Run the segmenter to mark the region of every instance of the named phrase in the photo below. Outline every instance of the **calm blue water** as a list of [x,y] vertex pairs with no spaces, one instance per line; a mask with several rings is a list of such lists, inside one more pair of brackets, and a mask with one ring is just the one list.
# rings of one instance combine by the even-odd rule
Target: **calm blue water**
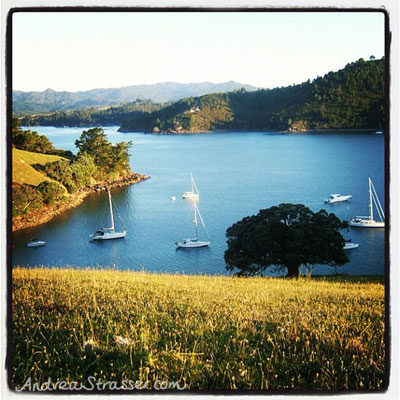
[[[138,133],[117,133],[117,127],[109,127],[105,130],[111,143],[132,140],[131,159],[132,170],[150,175],[151,179],[129,187],[113,190],[113,199],[128,230],[127,238],[121,240],[102,242],[89,242],[89,235],[96,229],[107,225],[108,207],[105,193],[89,195],[80,207],[66,212],[44,225],[18,232],[13,235],[13,265],[36,266],[115,266],[122,269],[209,274],[226,274],[223,257],[226,246],[225,230],[233,223],[262,209],[285,202],[305,204],[314,211],[324,208],[335,213],[342,219],[350,220],[354,215],[368,215],[368,176],[372,178],[381,202],[384,207],[384,137],[375,135],[343,134],[282,134],[259,132],[236,132],[212,134],[155,136]],[[384,229],[357,229],[353,228],[343,234],[360,245],[359,249],[348,251],[350,262],[336,270],[350,274],[384,274]],[[181,198],[182,193],[189,189],[191,171],[200,191],[199,208],[205,221],[212,242],[210,248],[175,250],[174,241],[194,235],[192,203]],[[65,128],[39,127],[36,131],[47,136],[57,148],[76,151],[74,142],[85,128]],[[330,193],[353,194],[350,202],[331,205],[322,202]],[[26,248],[25,243],[34,237],[47,241],[47,246],[40,248]],[[315,273],[334,273],[334,267],[320,266],[314,269]],[[205,233],[200,230],[200,237],[205,238]],[[177,196],[173,202],[170,196]]]

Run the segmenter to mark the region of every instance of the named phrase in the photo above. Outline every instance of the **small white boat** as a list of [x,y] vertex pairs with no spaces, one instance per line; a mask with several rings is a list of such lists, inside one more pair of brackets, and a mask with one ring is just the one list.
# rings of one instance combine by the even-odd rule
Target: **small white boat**
[[350,238],[349,240],[347,240],[343,248],[344,250],[348,250],[358,248],[359,246],[359,244],[357,243],[353,243]]
[[191,190],[183,193],[182,198],[189,199],[198,199],[199,197],[199,193],[196,185],[193,178],[192,173],[191,176]]
[[352,196],[353,195],[345,195],[335,194],[331,194],[328,199],[324,199],[325,203],[332,203],[348,201]]
[[171,200],[175,201],[176,200],[176,196],[171,196]]
[[384,134],[383,133],[383,131],[379,130],[375,132],[375,134],[380,135]]
[[[369,216],[357,216],[349,222],[349,226],[353,227],[370,228],[385,228],[385,216],[374,186],[372,182],[371,178],[369,178]],[[373,204],[374,202],[380,221],[375,221],[373,213]]]
[[27,243],[26,244],[27,247],[38,247],[43,246],[47,243],[44,241],[43,241],[36,239],[31,239],[31,241]]
[[127,235],[127,231],[125,228],[125,226],[121,232],[116,232],[115,230],[114,219],[112,203],[111,195],[109,190],[107,190],[108,194],[109,205],[110,211],[111,227],[103,228],[95,232],[94,234],[90,235],[91,240],[106,240],[123,238]]
[[194,220],[193,220],[195,227],[196,233],[196,237],[194,238],[183,239],[182,241],[176,242],[175,243],[178,249],[179,248],[194,248],[205,247],[209,246],[211,242],[209,240],[207,241],[202,241],[198,239],[198,218],[199,218],[208,237],[208,233],[203,219],[197,206],[195,202],[193,202],[194,216]]

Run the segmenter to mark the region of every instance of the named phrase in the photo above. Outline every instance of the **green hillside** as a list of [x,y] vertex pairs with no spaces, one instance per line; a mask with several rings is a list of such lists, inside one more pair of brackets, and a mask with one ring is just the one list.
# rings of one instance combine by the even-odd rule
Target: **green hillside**
[[338,72],[330,72],[323,77],[297,85],[269,90],[262,90],[247,92],[243,89],[228,93],[212,94],[184,99],[155,112],[135,116],[121,125],[120,131],[139,131],[169,133],[198,132],[220,130],[277,130],[300,131],[319,129],[376,129],[384,126],[385,119],[384,110],[384,79],[385,59],[367,61],[361,60],[350,64]]
[[46,174],[38,171],[31,165],[38,164],[43,166],[47,163],[54,162],[64,159],[58,156],[30,152],[13,148],[12,151],[12,183],[27,184],[36,186],[45,181],[52,181]]

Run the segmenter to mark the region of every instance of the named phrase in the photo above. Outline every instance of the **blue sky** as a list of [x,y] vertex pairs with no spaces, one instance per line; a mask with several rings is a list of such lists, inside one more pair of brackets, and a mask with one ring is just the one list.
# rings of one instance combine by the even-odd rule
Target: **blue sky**
[[13,89],[29,91],[51,89],[74,91],[170,81],[187,83],[204,81],[219,82],[231,80],[269,88],[298,83],[321,76],[330,71],[335,71],[360,58],[368,59],[372,55],[380,59],[384,54],[384,14],[377,12],[370,13],[352,12],[312,13],[308,12],[270,13],[255,12],[249,13],[155,13],[15,13],[13,17]]

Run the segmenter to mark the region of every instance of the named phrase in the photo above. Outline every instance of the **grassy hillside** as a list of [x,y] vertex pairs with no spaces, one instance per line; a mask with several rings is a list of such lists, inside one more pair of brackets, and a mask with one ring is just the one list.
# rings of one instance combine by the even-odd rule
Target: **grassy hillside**
[[304,131],[312,129],[376,129],[384,127],[385,122],[384,97],[385,59],[364,62],[361,58],[358,62],[349,64],[342,70],[328,73],[324,76],[298,85],[273,89],[248,92],[241,90],[229,93],[210,94],[199,97],[183,99],[158,111],[134,116],[121,125],[121,131],[139,131],[177,133],[211,131],[224,129],[231,130],[277,130]]
[[43,382],[50,378],[86,384],[89,375],[105,381],[142,380],[154,384],[159,380],[171,382],[175,380],[191,389],[380,389],[384,387],[385,350],[384,345],[384,286],[381,278],[345,278],[287,280],[276,278],[247,278],[164,275],[105,270],[39,269],[14,268],[13,273],[13,357],[12,382],[19,387],[31,376],[32,382]]
[[31,166],[34,164],[39,164],[43,165],[49,162],[53,162],[58,161],[62,159],[62,157],[57,156],[38,153],[35,153],[17,149],[13,148],[12,151],[12,182],[16,182],[22,184],[28,184],[36,186],[45,180],[50,181],[51,179],[43,173],[36,170]]

